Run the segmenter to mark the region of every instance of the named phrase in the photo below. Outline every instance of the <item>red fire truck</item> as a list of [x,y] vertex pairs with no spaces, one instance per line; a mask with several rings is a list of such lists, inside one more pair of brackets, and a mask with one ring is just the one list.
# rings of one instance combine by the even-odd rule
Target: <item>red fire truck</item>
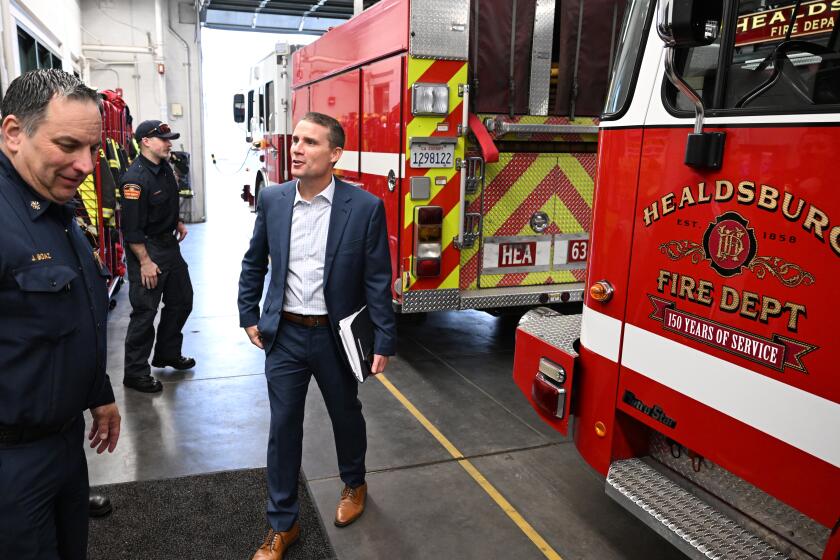
[[110,276],[107,281],[109,297],[113,297],[120,288],[125,272],[124,249],[121,233],[117,186],[120,174],[127,169],[132,151],[133,134],[129,109],[122,96],[122,89],[104,90],[100,92],[102,99],[102,133],[98,161],[93,173],[80,185],[77,196],[80,202],[76,214],[77,222],[84,231],[94,250],[94,255]]
[[591,249],[583,313],[566,315],[541,307],[525,314],[517,331],[513,379],[543,419],[562,433],[570,432],[582,457],[606,478],[606,492],[693,558],[840,558],[840,373],[837,328],[840,268],[840,193],[833,165],[840,143],[840,2],[828,0],[770,3],[758,0],[660,0],[657,14],[654,0],[633,0],[628,6],[600,131]]
[[[585,3],[547,0],[383,0],[305,47],[271,54],[258,68],[257,86],[234,100],[235,118],[248,124],[255,143],[260,122],[268,131],[260,143],[264,165],[255,178],[255,190],[287,179],[288,130],[309,110],[336,116],[345,129],[347,141],[336,171],[341,177],[381,197],[385,204],[392,262],[394,307],[405,313],[468,308],[489,309],[565,302],[581,305],[588,248],[597,142],[597,118],[604,101],[609,70],[623,12],[624,0],[592,0]],[[251,200],[249,184],[243,198]]]
[[[260,190],[266,186],[284,182],[290,179],[288,168],[290,137],[292,129],[290,106],[291,95],[289,74],[292,50],[298,47],[278,41],[273,52],[266,56],[250,69],[248,91],[234,95],[234,122],[246,124],[246,140],[252,147],[246,162],[249,170],[253,170],[253,187],[250,183],[243,186],[242,199],[253,207]],[[251,161],[256,154],[260,163]]]

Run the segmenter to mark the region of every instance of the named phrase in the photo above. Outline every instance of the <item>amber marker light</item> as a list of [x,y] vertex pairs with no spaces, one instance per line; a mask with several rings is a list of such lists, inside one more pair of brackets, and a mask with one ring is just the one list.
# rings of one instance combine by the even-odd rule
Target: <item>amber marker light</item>
[[601,421],[597,421],[594,426],[596,435],[599,437],[605,437],[607,432],[605,424]]
[[589,291],[591,298],[602,303],[605,303],[610,300],[613,294],[614,290],[611,284],[605,280],[599,280],[591,285]]

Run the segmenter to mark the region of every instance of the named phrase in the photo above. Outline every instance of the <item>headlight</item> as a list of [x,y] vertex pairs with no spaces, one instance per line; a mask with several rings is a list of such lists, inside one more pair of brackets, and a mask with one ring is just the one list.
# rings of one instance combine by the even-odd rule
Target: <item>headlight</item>
[[437,115],[444,116],[449,114],[449,87],[445,84],[426,84],[418,83],[413,85],[412,106],[412,115]]

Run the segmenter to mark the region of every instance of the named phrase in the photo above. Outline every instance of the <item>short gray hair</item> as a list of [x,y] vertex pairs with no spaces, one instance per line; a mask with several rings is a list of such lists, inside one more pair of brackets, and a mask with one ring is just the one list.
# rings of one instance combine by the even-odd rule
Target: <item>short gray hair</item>
[[12,81],[0,104],[0,113],[3,119],[10,115],[16,115],[27,135],[33,135],[44,118],[49,102],[55,97],[61,97],[81,101],[90,101],[94,103],[101,109],[101,97],[96,91],[84,85],[81,80],[72,74],[56,69],[40,69],[27,72]]

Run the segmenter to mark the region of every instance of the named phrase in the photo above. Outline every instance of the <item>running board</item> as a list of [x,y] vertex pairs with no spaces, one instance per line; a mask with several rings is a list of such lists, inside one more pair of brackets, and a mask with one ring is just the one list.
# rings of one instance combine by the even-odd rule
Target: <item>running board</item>
[[628,459],[614,462],[610,467],[606,484],[606,493],[690,558],[701,560],[710,559],[744,559],[781,560],[787,558],[782,553],[678,485],[640,459]]

